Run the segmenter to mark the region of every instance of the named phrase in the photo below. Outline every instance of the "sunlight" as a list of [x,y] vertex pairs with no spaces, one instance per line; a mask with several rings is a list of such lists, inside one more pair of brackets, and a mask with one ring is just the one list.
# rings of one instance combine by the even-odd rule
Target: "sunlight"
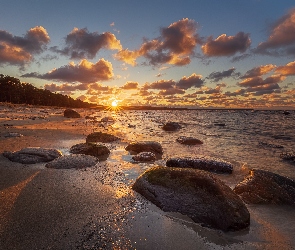
[[113,100],[111,104],[112,107],[117,107],[118,105],[118,100]]

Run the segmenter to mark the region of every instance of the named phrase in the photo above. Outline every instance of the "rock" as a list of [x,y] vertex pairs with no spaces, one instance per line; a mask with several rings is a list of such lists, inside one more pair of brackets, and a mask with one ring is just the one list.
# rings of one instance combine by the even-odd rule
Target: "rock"
[[6,134],[5,133],[4,137],[10,137],[8,138],[17,137],[22,137],[23,135],[19,133],[15,132],[10,132]]
[[200,223],[204,226],[227,231],[239,230],[248,227],[250,223],[250,215],[243,201],[228,186],[208,172],[192,169],[171,168],[161,167],[156,167],[148,170],[136,180],[132,187],[135,191],[139,193],[159,207],[164,211],[174,212],[178,212],[187,216],[197,223]]
[[179,123],[173,122],[167,122],[162,128],[163,130],[168,131],[176,131],[182,128],[181,125],[177,124]]
[[288,111],[283,111],[284,116],[285,115],[289,115],[291,113]]
[[127,151],[131,151],[136,153],[147,152],[151,152],[155,154],[163,154],[163,150],[161,144],[157,142],[150,141],[146,141],[144,142],[137,142],[131,143],[124,149]]
[[289,152],[284,152],[286,153],[281,153],[280,156],[283,160],[291,161],[295,162],[295,153]]
[[181,136],[177,138],[176,141],[182,144],[189,145],[193,145],[202,144],[204,143],[200,140],[192,137]]
[[9,152],[7,151],[3,152],[3,156],[14,162],[17,162],[25,164],[33,164],[43,162],[48,162],[53,160],[61,156],[62,154],[59,150],[47,148],[33,147],[28,147],[15,152]]
[[99,156],[106,155],[110,154],[110,150],[104,145],[103,144],[89,143],[82,143],[74,145],[70,148],[70,152],[74,154],[81,154],[90,155],[98,157]]
[[81,168],[85,168],[95,166],[98,162],[99,161],[96,157],[88,155],[79,154],[76,154],[72,155],[68,155],[62,156],[46,164],[45,167],[49,168],[62,169],[67,169],[74,168],[78,169]]
[[248,176],[234,188],[234,192],[239,195],[246,203],[253,204],[280,204],[295,205],[295,181],[283,176],[267,171],[256,169],[250,171],[249,176]]
[[167,160],[166,165],[167,167],[188,168],[192,168],[217,173],[226,173],[231,174],[233,170],[233,168],[232,164],[221,160],[219,160],[212,158],[207,158],[203,157],[199,158],[190,158],[186,157],[188,158],[171,158]]
[[86,143],[95,142],[101,142],[105,143],[112,142],[118,140],[119,140],[119,138],[113,135],[101,132],[96,132],[89,134],[86,138]]
[[74,110],[70,109],[66,109],[64,112],[64,117],[69,118],[79,118],[81,117],[79,113]]
[[112,123],[116,121],[115,120],[113,117],[103,117],[102,119],[101,117],[101,122],[108,122]]
[[132,158],[134,161],[143,162],[155,161],[156,159],[156,155],[154,153],[150,152],[142,152],[138,154],[132,157]]
[[214,123],[214,127],[215,126],[225,127],[227,125],[224,123]]

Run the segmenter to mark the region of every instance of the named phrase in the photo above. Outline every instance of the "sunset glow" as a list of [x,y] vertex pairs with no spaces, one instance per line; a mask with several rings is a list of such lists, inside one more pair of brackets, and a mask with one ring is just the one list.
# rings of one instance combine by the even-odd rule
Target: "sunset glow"
[[[2,15],[0,31],[0,73],[19,78],[21,82],[30,83],[37,87],[95,104],[117,107],[119,103],[112,99],[114,95],[124,96],[124,105],[141,105],[200,108],[256,108],[295,109],[295,66],[295,4],[291,1],[251,1],[223,3],[217,0],[199,2],[191,0],[184,0],[180,6],[178,2],[169,3],[165,8],[165,16],[157,1],[149,1],[144,4],[135,1],[132,5],[106,3],[102,6],[94,0],[85,6],[81,1],[73,0],[74,4],[68,5],[66,13],[49,2],[43,3],[34,1],[34,9],[23,3],[16,5],[7,1],[1,5]],[[13,14],[16,26],[8,21]],[[80,13],[81,9],[85,10],[86,15]],[[53,12],[55,19],[51,18]]]

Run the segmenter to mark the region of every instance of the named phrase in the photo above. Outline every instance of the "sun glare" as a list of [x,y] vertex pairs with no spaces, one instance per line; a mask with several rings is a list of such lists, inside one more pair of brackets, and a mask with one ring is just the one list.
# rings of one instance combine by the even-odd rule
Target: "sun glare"
[[114,100],[113,102],[112,100],[111,106],[113,107],[117,107],[118,105],[118,100]]

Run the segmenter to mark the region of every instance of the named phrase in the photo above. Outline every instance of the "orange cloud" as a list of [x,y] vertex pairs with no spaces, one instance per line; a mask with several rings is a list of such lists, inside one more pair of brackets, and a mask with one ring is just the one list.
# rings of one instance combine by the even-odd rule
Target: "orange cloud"
[[244,32],[240,32],[233,36],[228,36],[225,34],[223,34],[218,37],[214,40],[213,41],[213,37],[209,37],[207,41],[201,48],[204,54],[208,56],[231,56],[237,53],[238,52],[245,52],[249,46],[250,46],[251,42],[249,35],[250,34],[245,34]]
[[22,75],[22,77],[33,77],[43,79],[51,80],[55,80],[67,82],[72,82],[91,83],[103,80],[110,80],[113,76],[113,71],[112,64],[106,60],[102,59],[95,63],[90,62],[83,58],[80,63],[76,65],[76,64],[72,62],[65,66],[63,66],[57,69],[54,69],[47,73],[42,75],[34,72]]
[[285,76],[291,75],[295,75],[295,61],[291,62],[290,62],[284,66],[280,66],[276,68],[275,72],[281,74]]
[[148,61],[149,64],[154,65],[164,64],[179,65],[179,66],[186,65],[190,63],[190,56],[194,55],[194,50],[197,44],[200,43],[198,36],[196,33],[197,28],[197,24],[192,20],[186,18],[173,23],[166,28],[161,28],[161,35],[159,38],[151,40],[150,41],[146,39],[138,50],[131,51],[127,49],[119,51],[114,57],[119,60],[121,60],[131,65],[136,65],[136,59],[139,57],[145,57]]
[[[260,43],[256,49],[255,48],[255,52],[265,54],[272,54],[276,55],[281,54],[290,54],[294,55],[295,53],[295,7],[288,12],[288,13],[278,20],[272,28],[272,29],[267,41],[265,42]],[[274,49],[282,49],[279,51],[274,51]]]
[[0,29],[0,64],[7,64],[23,66],[33,60],[33,56],[40,53],[44,51],[46,44],[49,44],[50,38],[45,28],[41,26],[37,26],[32,28],[22,37],[14,36],[6,31]]
[[273,70],[276,66],[277,65],[269,64],[267,65],[263,65],[256,67],[253,68],[245,73],[246,74],[241,77],[242,78],[250,78],[258,76],[261,76],[268,73]]
[[123,89],[128,90],[133,89],[137,89],[138,87],[138,83],[136,82],[127,82],[120,88]]

